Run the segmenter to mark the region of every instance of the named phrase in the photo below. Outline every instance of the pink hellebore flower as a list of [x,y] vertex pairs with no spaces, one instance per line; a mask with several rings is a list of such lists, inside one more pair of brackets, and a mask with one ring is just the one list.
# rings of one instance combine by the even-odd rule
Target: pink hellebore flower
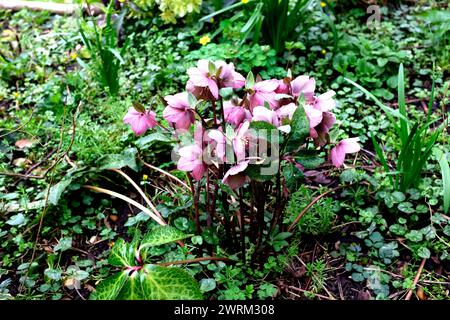
[[318,96],[315,101],[314,106],[316,108],[324,112],[329,111],[335,107],[336,103],[333,99],[333,97],[336,93],[332,90]]
[[289,94],[289,90],[290,86],[289,87],[290,79],[291,78],[285,78],[281,80],[277,80],[278,82],[278,86],[276,90],[274,91],[278,94]]
[[323,113],[319,110],[310,105],[305,105],[304,107],[308,120],[309,120],[310,128],[314,128],[315,127],[321,123],[323,119]]
[[177,164],[177,168],[182,171],[191,172],[194,179],[199,180],[203,177],[204,173],[206,170],[206,165],[204,164],[202,159],[203,151],[198,145],[192,145],[183,147],[178,150],[180,157]]
[[298,97],[302,94],[303,94],[306,100],[309,101],[313,99],[315,88],[315,80],[314,78],[310,78],[305,75],[303,75],[298,77],[291,81],[292,94],[294,97]]
[[276,111],[278,116],[281,120],[286,118],[290,120],[292,120],[293,115],[297,109],[297,105],[295,103],[291,103],[286,105],[285,105],[280,108]]
[[266,80],[259,82],[255,83],[252,89],[250,89],[249,101],[249,105],[250,111],[253,111],[253,108],[264,105],[264,101],[268,103],[272,109],[276,109],[278,105],[277,96],[275,92],[279,84],[277,80]]
[[276,111],[268,109],[262,106],[256,106],[253,110],[253,114],[252,121],[262,121],[267,122],[277,127],[279,126],[279,120]]
[[216,142],[215,150],[215,154],[218,159],[223,163],[225,161],[226,149],[226,140],[225,136],[222,131],[218,130],[210,130],[208,133],[208,137],[212,140]]
[[141,135],[146,132],[148,128],[153,128],[157,123],[155,119],[155,114],[153,111],[147,110],[145,112],[141,112],[137,111],[134,107],[130,107],[127,113],[123,119],[124,123],[130,124],[132,129],[137,136]]
[[239,126],[233,139],[232,138],[233,149],[236,155],[237,159],[237,161],[240,161],[244,159],[246,155],[246,148],[247,142],[249,138],[249,133],[248,128],[249,130],[250,123],[249,121],[245,121]]
[[359,151],[360,149],[360,145],[358,144],[359,138],[349,138],[341,141],[331,150],[331,158],[332,162],[335,167],[340,167],[344,163],[345,155],[349,153],[355,153]]
[[245,80],[243,76],[236,72],[232,63],[227,64],[223,61],[210,62],[214,64],[217,74],[210,74],[209,65],[210,61],[202,59],[197,62],[197,67],[189,68],[187,72],[189,76],[188,89],[195,94],[195,87],[208,88],[213,98],[218,99],[219,95],[219,89],[225,87],[239,88],[243,86],[245,82]]
[[233,105],[231,102],[228,101],[224,103],[224,111],[225,121],[235,126],[237,126],[243,122],[243,121],[249,117],[251,118],[249,111],[242,107]]
[[195,121],[195,117],[194,110],[190,107],[188,99],[188,93],[184,92],[173,95],[169,95],[164,98],[168,104],[163,113],[163,117],[169,122],[174,123],[177,129],[188,129]]
[[246,176],[243,172],[248,166],[249,162],[248,159],[247,161],[243,161],[232,167],[227,171],[222,181],[223,183],[228,185],[231,189],[235,189],[240,187],[243,186],[246,180]]

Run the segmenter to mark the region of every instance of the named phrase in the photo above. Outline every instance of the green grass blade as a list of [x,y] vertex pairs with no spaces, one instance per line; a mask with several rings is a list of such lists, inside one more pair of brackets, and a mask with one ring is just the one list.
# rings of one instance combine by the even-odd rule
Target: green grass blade
[[[405,92],[404,75],[404,71],[403,64],[400,64],[399,70],[398,73],[398,100],[399,112],[405,117],[407,116],[406,111]],[[406,141],[408,136],[408,122],[400,118],[400,137],[402,142],[402,146]]]
[[[386,172],[387,173],[391,172],[390,171],[387,161],[382,150],[380,146],[376,140],[374,135],[372,131],[370,134],[376,153]],[[394,186],[394,182],[392,177],[393,176],[389,175],[389,179],[392,186]]]
[[370,98],[384,111],[392,122],[395,123],[395,122],[393,118],[398,118],[403,120],[409,123],[409,120],[397,110],[395,110],[391,108],[386,106],[377,98],[371,93],[363,87],[355,82],[347,78],[344,78],[347,82],[351,84],[360,90],[364,93]]
[[436,147],[436,148],[432,149],[434,154],[438,160],[441,170],[442,177],[443,183],[443,187],[444,207],[444,212],[447,214],[450,208],[450,168],[448,160],[447,162],[447,157],[441,150]]

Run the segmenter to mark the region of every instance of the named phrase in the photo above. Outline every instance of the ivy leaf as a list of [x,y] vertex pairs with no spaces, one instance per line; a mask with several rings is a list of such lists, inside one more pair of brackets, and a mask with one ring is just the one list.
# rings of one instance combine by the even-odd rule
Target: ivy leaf
[[291,123],[291,131],[286,141],[286,151],[291,152],[295,151],[304,143],[306,138],[308,137],[310,132],[309,123],[306,113],[303,107],[299,106],[294,113]]
[[18,214],[11,216],[9,220],[6,221],[6,224],[13,226],[19,226],[24,224],[28,221],[22,213],[18,213]]
[[134,246],[126,243],[123,239],[119,239],[114,245],[108,258],[109,265],[118,266],[127,266],[127,267],[135,265],[135,250]]
[[424,259],[426,259],[430,258],[431,254],[430,250],[426,247],[420,247],[417,252],[418,256]]
[[135,158],[136,160],[137,149],[135,148],[128,148],[121,154],[110,154],[103,157],[100,162],[100,170],[109,169],[120,169],[127,166],[135,171],[139,170],[138,169]]
[[71,248],[72,246],[72,238],[70,237],[64,237],[66,238],[61,238],[58,242],[58,244],[54,247],[54,251],[60,251],[62,252],[67,250]]
[[145,247],[162,245],[184,239],[193,236],[192,234],[186,234],[178,229],[174,227],[168,226],[157,226],[150,231],[144,238],[141,243],[141,248]]
[[122,271],[104,280],[97,286],[95,291],[90,297],[91,300],[112,300],[116,299],[123,287],[123,286],[127,280],[128,276],[128,271]]
[[323,163],[324,163],[325,159],[324,158],[320,156],[320,151],[312,150],[303,150],[299,152],[298,152],[296,156],[295,157],[296,162],[300,163],[305,169],[314,169],[316,168]]
[[173,143],[173,140],[168,136],[160,132],[156,132],[149,134],[142,137],[138,139],[135,143],[139,148],[143,149],[151,147],[154,143],[160,142],[162,143],[169,144]]
[[61,196],[67,187],[71,184],[72,180],[73,179],[68,178],[61,181],[56,184],[50,188],[49,194],[49,198],[48,199],[50,203],[56,206],[58,203]]
[[200,281],[200,288],[201,292],[208,292],[214,290],[216,287],[216,280],[213,278],[205,278]]
[[143,295],[146,299],[153,300],[199,300],[203,298],[200,290],[199,285],[191,275],[185,271],[179,268],[172,268],[153,265],[145,265],[143,271],[144,276],[141,278],[142,284]]

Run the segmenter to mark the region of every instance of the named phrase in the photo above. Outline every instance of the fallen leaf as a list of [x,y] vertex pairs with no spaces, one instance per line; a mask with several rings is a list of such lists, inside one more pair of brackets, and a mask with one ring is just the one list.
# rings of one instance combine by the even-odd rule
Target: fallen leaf
[[96,237],[95,235],[91,237],[88,242],[91,244],[94,244],[97,240],[97,235]]
[[33,146],[34,142],[30,140],[26,139],[22,139],[15,142],[15,146],[20,149],[23,149],[28,148]]
[[13,165],[17,166],[18,167],[24,167],[29,164],[31,164],[31,161],[29,159],[23,158],[17,158],[13,160]]
[[427,298],[423,290],[424,289],[420,287],[418,288],[416,293],[419,299],[422,300],[427,300]]
[[64,281],[64,286],[65,286],[70,289],[79,289],[81,288],[80,283],[80,281],[74,278],[69,278]]

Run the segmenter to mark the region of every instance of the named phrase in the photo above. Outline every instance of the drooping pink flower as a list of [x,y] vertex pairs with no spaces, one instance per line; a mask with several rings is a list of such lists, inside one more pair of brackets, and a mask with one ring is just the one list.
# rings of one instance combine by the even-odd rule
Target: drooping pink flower
[[278,86],[275,91],[278,94],[289,94],[290,88],[290,78],[287,77],[281,80],[277,80],[278,82]]
[[333,98],[333,97],[336,93],[332,90],[329,91],[316,97],[314,104],[314,107],[322,111],[322,112],[326,112],[329,111],[335,107],[336,103]]
[[334,124],[336,120],[336,119],[333,113],[329,112],[323,112],[322,115],[322,120],[320,124],[313,128],[310,128],[310,135],[314,140],[315,145],[318,146],[322,146],[326,144],[327,142],[327,136],[330,130]]
[[267,80],[255,83],[253,87],[249,89],[249,108],[253,113],[253,107],[260,106],[264,105],[264,102],[267,102],[271,108],[276,109],[278,106],[277,95],[275,91],[279,84],[277,80]]
[[131,125],[131,128],[137,136],[141,135],[146,132],[149,128],[153,128],[157,123],[155,119],[155,112],[148,110],[141,112],[137,111],[134,107],[130,107],[127,113],[123,119],[124,123]]
[[[243,86],[245,82],[244,76],[236,72],[232,63],[227,64],[223,61],[218,61],[212,62],[202,59],[197,62],[197,67],[192,67],[187,70],[189,77],[188,85],[187,89],[194,94],[199,92],[202,88],[207,88],[214,99],[218,99],[219,95],[219,89],[227,87],[235,88],[239,88]],[[210,70],[210,63],[212,64],[214,70]],[[216,72],[211,75],[211,71]]]
[[195,116],[194,111],[189,104],[188,97],[188,93],[184,92],[173,95],[169,95],[164,98],[168,104],[163,113],[163,117],[169,122],[174,123],[177,129],[188,129],[195,121]]
[[293,115],[297,109],[297,105],[295,103],[292,103],[285,105],[276,110],[277,114],[280,119],[280,120],[287,119],[292,120]]
[[234,137],[232,139],[232,143],[234,152],[237,158],[238,162],[244,159],[246,155],[246,148],[249,137],[249,129],[250,123],[249,121],[245,121],[236,129]]
[[298,97],[302,94],[303,94],[306,100],[309,101],[313,98],[315,89],[315,80],[314,78],[310,78],[305,75],[301,75],[303,76],[298,76],[298,77],[291,81],[292,94],[294,97]]
[[226,101],[225,103],[224,101],[224,112],[225,120],[226,122],[235,125],[233,126],[237,126],[240,124],[250,115],[248,110],[240,106],[236,106],[231,103],[230,101]]
[[223,183],[228,185],[231,189],[235,189],[240,187],[243,186],[246,180],[246,175],[243,173],[248,166],[249,162],[248,159],[247,161],[242,161],[240,162],[236,165],[230,168],[226,173],[222,181]]
[[323,115],[322,111],[319,110],[314,108],[313,106],[307,104],[307,105],[304,106],[305,112],[309,121],[310,127],[310,128],[314,128],[315,127],[321,123],[323,119]]
[[359,138],[347,138],[349,139],[344,139],[337,144],[336,145],[331,151],[331,158],[332,162],[335,167],[339,167],[343,164],[345,159],[345,155],[349,153],[355,153],[359,151],[360,151],[360,145],[358,144]]
[[215,155],[220,162],[221,163],[225,162],[226,148],[226,138],[224,134],[221,130],[217,129],[219,130],[209,130],[208,135],[208,137],[216,143],[215,145],[214,152],[215,150]]
[[263,121],[271,124],[277,127],[279,126],[279,122],[277,114],[277,112],[273,110],[268,109],[262,106],[256,106],[253,110],[253,114],[252,121]]
[[203,154],[203,150],[197,145],[192,145],[183,147],[178,150],[180,157],[177,164],[177,168],[182,171],[191,172],[194,179],[199,180],[202,178],[207,168],[202,159]]

